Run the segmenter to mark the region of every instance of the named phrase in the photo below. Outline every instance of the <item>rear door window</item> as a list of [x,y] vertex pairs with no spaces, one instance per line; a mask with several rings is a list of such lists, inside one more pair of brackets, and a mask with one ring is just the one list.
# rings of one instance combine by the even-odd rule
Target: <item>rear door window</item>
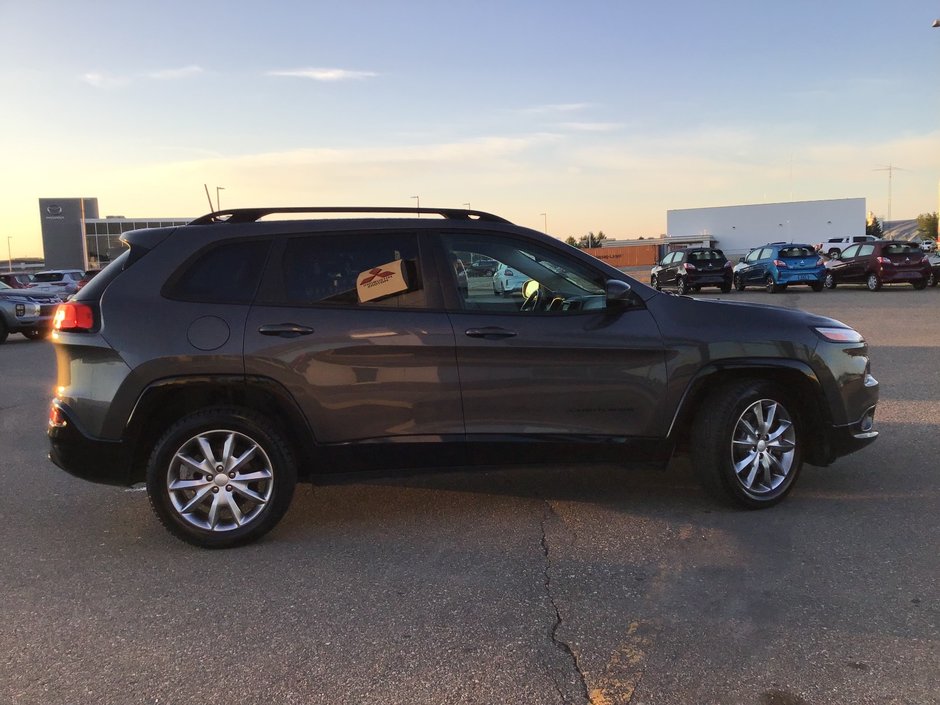
[[[413,233],[364,233],[349,232],[311,235],[288,238],[279,265],[283,288],[277,298],[290,305],[318,305],[352,307],[371,306],[402,308],[423,308],[428,305],[420,268],[417,236]],[[465,267],[462,276],[467,277]]]
[[858,245],[852,245],[844,250],[842,254],[842,259],[848,259],[854,257],[858,255],[860,246]]

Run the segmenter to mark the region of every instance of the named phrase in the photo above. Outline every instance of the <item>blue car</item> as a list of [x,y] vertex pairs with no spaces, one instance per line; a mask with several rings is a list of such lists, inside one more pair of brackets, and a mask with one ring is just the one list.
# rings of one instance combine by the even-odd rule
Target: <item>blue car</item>
[[816,292],[822,291],[826,269],[823,260],[812,245],[780,242],[774,242],[755,248],[734,267],[733,284],[738,291],[742,291],[748,286],[762,286],[770,293],[782,292],[790,285],[808,285]]

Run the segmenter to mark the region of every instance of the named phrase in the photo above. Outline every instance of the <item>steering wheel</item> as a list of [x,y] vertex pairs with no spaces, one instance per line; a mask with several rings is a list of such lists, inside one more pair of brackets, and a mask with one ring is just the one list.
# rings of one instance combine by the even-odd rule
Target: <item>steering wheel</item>
[[521,312],[530,311],[534,311],[538,310],[542,298],[543,290],[537,281],[533,280],[528,280],[523,286],[522,291],[524,300],[520,308]]

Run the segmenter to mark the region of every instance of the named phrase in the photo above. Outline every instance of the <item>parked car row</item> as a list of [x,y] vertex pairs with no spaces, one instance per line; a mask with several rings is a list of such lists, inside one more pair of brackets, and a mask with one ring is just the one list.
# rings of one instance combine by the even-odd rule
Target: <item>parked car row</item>
[[14,288],[0,280],[0,344],[4,343],[11,333],[20,333],[31,340],[37,340],[46,336],[51,330],[56,307],[64,300],[58,294],[38,291],[32,289]]
[[805,285],[817,292],[843,284],[860,284],[875,292],[885,284],[909,283],[917,290],[936,285],[940,278],[940,258],[932,258],[924,253],[917,243],[871,239],[846,245],[828,258],[816,251],[818,246],[796,243],[776,242],[756,247],[732,266],[720,249],[693,247],[669,253],[651,269],[650,280],[655,289],[674,288],[679,294],[694,293],[707,286],[716,287],[726,294],[733,288],[741,292],[750,286],[763,288],[770,293],[783,292],[791,285]]
[[0,273],[0,281],[13,289],[28,289],[65,296],[73,295],[92,279],[101,269],[94,269],[84,270],[74,269],[64,270],[47,270],[34,273],[24,272],[12,272]]

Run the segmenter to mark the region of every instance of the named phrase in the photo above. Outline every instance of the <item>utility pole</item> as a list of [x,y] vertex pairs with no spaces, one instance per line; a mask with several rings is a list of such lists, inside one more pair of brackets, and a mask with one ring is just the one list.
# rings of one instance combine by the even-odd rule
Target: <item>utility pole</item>
[[897,170],[907,170],[890,164],[873,170],[878,171],[888,171],[888,197],[886,221],[891,221],[892,193],[892,188],[893,172]]

